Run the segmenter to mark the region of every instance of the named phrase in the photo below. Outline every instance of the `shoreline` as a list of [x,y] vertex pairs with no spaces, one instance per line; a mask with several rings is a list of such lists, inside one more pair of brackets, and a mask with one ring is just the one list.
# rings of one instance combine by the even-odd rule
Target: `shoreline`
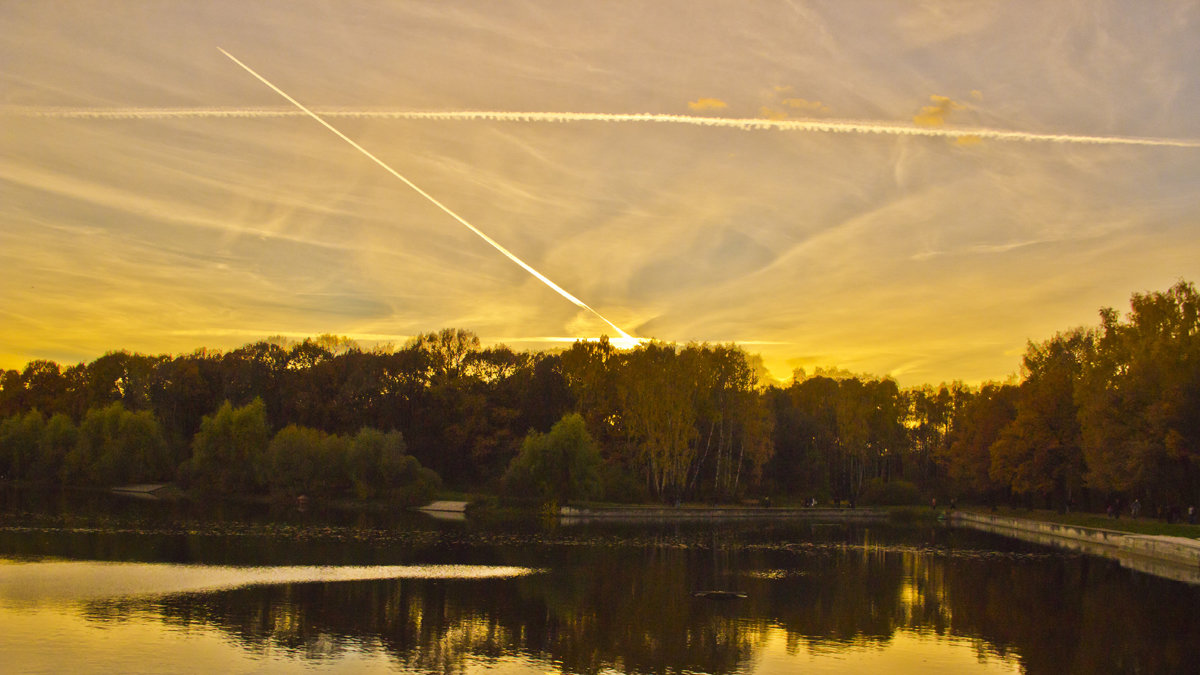
[[1134,534],[1120,531],[964,511],[952,511],[949,516],[949,522],[955,525],[1011,537],[1025,541],[1110,559],[1129,569],[1194,585],[1200,585],[1200,540],[1174,536]]
[[841,521],[850,520],[886,520],[891,516],[887,509],[858,508],[780,507],[662,506],[576,507],[559,507],[558,516],[562,523],[572,523],[596,520],[611,521],[669,521],[777,519],[801,519]]

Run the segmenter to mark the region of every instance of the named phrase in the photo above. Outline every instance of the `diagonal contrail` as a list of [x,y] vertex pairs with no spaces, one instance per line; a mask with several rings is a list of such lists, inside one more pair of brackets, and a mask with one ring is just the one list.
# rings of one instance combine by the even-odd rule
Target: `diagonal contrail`
[[588,311],[614,329],[624,340],[631,341],[637,340],[608,319],[525,262],[445,205],[329,123],[222,48],[218,47],[219,51],[292,104],[419,194],[481,238],[505,256],[562,296],[579,307]]
[[[1200,148],[1200,140],[1181,138],[1166,138],[1030,132],[982,127],[931,127],[885,121],[833,119],[785,119],[735,118],[649,113],[537,112],[529,111],[404,111],[339,109],[320,111],[323,118],[348,118],[445,121],[465,121],[478,120],[502,122],[565,123],[628,123],[681,125],[748,130],[770,130],[824,133],[935,137],[958,139],[974,138],[1008,142]],[[1,107],[0,115],[64,119],[166,119],[189,118],[258,118],[289,117],[305,114],[289,109],[169,108],[59,109]]]

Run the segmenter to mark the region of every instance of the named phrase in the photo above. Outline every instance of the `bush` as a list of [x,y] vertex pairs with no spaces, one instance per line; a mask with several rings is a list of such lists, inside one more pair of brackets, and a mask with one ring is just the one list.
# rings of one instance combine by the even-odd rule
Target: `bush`
[[547,434],[531,432],[526,436],[518,456],[511,462],[503,480],[505,495],[521,501],[539,501],[544,504],[549,503],[564,504],[573,499],[589,499],[599,493],[599,472],[602,462],[597,445],[587,431],[583,418],[577,412],[562,417]]
[[88,411],[79,427],[77,442],[63,459],[62,472],[64,482],[107,485],[167,479],[172,471],[168,449],[157,420],[150,411],[131,412],[126,410],[119,401],[102,409],[94,408]]
[[199,488],[228,492],[251,489],[254,482],[253,467],[259,462],[271,438],[263,400],[256,398],[252,403],[235,409],[228,400],[213,414],[204,417],[192,443],[192,455],[181,471],[181,479]]
[[878,477],[868,482],[862,494],[861,502],[865,505],[917,505],[923,503],[918,489],[913,483],[903,480],[884,481]]
[[256,464],[256,472],[259,483],[267,487],[273,495],[294,497],[300,495],[333,494],[346,484],[345,458],[348,454],[349,443],[341,437],[327,434],[318,430],[290,424],[274,436]]

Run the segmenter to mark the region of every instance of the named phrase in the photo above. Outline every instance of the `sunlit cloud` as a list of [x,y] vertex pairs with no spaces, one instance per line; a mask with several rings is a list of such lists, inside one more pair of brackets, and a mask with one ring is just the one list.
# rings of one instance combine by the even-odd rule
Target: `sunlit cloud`
[[[785,377],[798,353],[818,365],[896,376],[904,383],[1004,376],[1016,368],[1026,341],[1095,320],[1098,306],[1124,306],[1130,294],[1200,277],[1197,189],[1200,34],[1170,16],[1115,6],[1102,22],[1073,4],[971,3],[949,14],[912,3],[884,3],[865,13],[857,3],[812,3],[793,13],[722,5],[679,22],[687,0],[665,0],[645,15],[535,0],[516,13],[495,4],[365,3],[348,12],[340,2],[242,3],[235,23],[221,5],[165,0],[153,3],[10,3],[0,55],[0,367],[19,368],[29,359],[90,360],[111,349],[184,354],[200,346],[227,350],[265,336],[334,333],[400,344],[412,335],[453,326],[536,350],[570,344],[504,337],[620,335],[611,327],[569,301],[359,155],[213,50],[217,40],[326,120],[630,334],[670,341],[739,342]],[[716,93],[727,107],[684,108]]]
[[914,124],[925,127],[939,127],[945,124],[947,116],[953,111],[963,109],[964,105],[954,101],[948,97],[937,95],[930,95],[931,105],[923,106],[920,111],[913,119]]
[[690,110],[697,111],[723,109],[729,106],[726,102],[720,99],[714,98],[700,98],[696,100],[687,102]]
[[808,113],[827,113],[831,112],[831,108],[819,101],[811,101],[801,98],[784,98],[781,103],[788,108]]

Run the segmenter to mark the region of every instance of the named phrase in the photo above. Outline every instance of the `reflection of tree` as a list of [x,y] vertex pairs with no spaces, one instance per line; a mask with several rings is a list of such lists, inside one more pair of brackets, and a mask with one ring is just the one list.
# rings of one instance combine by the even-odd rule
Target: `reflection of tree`
[[[785,631],[788,650],[833,653],[885,644],[900,632],[977,640],[979,653],[1015,655],[1029,673],[1137,672],[1183,672],[1200,657],[1200,612],[1194,588],[1131,574],[1107,562],[1037,553],[1018,545],[1013,553],[998,552],[972,533],[912,529],[893,536],[853,527],[788,543],[734,531],[710,538],[677,533],[620,545],[539,545],[473,550],[475,560],[540,567],[543,574],[508,580],[408,580],[267,586],[133,602],[89,603],[87,617],[107,624],[134,613],[156,615],[172,625],[214,625],[252,650],[284,649],[315,660],[349,649],[382,648],[407,670],[431,673],[461,673],[469,660],[521,655],[545,659],[572,673],[595,673],[610,667],[629,673],[705,672],[730,673],[745,669],[773,632]],[[747,599],[723,602],[694,598],[694,591],[710,588],[743,591]]]

